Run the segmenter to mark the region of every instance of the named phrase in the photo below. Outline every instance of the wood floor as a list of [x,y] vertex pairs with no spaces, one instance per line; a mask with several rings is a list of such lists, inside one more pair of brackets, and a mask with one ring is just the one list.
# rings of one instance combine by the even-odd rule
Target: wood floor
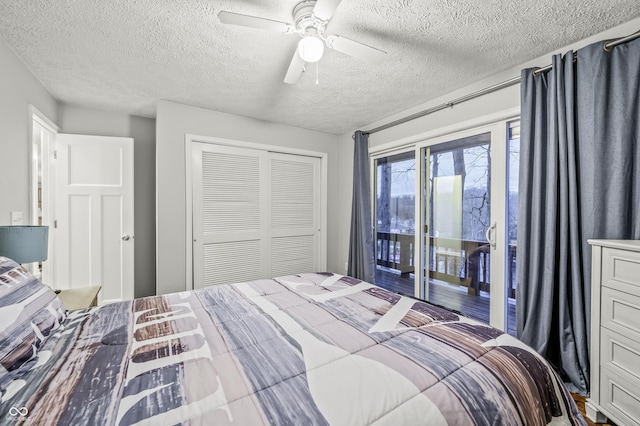
[[613,423],[597,424],[593,422],[586,417],[585,404],[585,397],[581,396],[582,395],[572,393],[572,396],[578,407],[578,408],[585,418],[587,422],[588,426],[617,426]]
[[[429,289],[429,301],[435,304],[444,306],[452,310],[458,311],[471,318],[479,320],[483,322],[489,323],[489,294],[485,292],[481,292],[478,296],[468,294],[466,287],[453,285],[440,281],[431,279]],[[376,285],[397,293],[401,293],[414,296],[414,278],[413,274],[406,274],[402,275],[398,272],[390,269],[378,267],[376,274]],[[516,337],[516,319],[515,315],[516,309],[514,301],[510,300],[507,311],[507,332]]]

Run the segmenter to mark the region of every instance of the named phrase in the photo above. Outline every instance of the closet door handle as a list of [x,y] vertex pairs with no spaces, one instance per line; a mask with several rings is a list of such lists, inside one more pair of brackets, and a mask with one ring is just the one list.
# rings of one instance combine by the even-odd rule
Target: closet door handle
[[496,249],[495,231],[497,226],[497,222],[494,222],[486,231],[485,235],[487,242],[489,242],[490,246],[492,249]]

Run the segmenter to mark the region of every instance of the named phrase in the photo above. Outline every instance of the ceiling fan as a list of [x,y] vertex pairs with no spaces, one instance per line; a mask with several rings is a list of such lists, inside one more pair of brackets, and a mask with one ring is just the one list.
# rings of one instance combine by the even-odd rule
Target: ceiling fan
[[218,13],[218,17],[221,23],[281,32],[287,34],[297,34],[302,37],[293,56],[283,82],[290,84],[296,83],[304,69],[305,63],[317,62],[322,58],[325,45],[330,48],[360,59],[374,63],[379,63],[386,57],[387,53],[376,48],[336,35],[323,36],[328,23],[341,0],[303,0],[295,6],[292,13],[294,24],[287,23],[263,18],[223,11]]

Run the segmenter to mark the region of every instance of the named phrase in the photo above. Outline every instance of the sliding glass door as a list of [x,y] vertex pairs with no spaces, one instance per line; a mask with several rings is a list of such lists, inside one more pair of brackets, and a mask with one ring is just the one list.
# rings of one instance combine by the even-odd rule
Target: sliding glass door
[[376,284],[395,292],[411,295],[445,307],[486,323],[515,335],[515,273],[519,144],[519,122],[505,120],[497,123],[424,141],[407,151],[373,157],[375,209]]
[[515,255],[516,251],[515,232],[517,221],[517,136],[519,129],[517,123],[503,122],[426,141],[420,147],[419,173],[421,177],[420,226],[423,231],[420,245],[422,266],[419,281],[419,296],[431,302],[515,334]]
[[489,323],[489,307],[491,287],[490,243],[486,240],[486,233],[491,227],[491,167],[490,154],[491,132],[479,134],[441,143],[425,149],[423,159],[428,176],[424,183],[428,196],[423,202],[424,222],[428,224],[428,234],[423,251],[427,257],[429,272],[423,277],[426,297],[429,301],[463,312],[467,316]]

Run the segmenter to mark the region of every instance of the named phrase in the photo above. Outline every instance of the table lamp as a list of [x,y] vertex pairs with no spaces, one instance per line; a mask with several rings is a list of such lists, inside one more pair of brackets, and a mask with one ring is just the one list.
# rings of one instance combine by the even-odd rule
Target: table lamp
[[12,259],[19,264],[46,261],[48,252],[48,226],[0,226],[0,255]]

